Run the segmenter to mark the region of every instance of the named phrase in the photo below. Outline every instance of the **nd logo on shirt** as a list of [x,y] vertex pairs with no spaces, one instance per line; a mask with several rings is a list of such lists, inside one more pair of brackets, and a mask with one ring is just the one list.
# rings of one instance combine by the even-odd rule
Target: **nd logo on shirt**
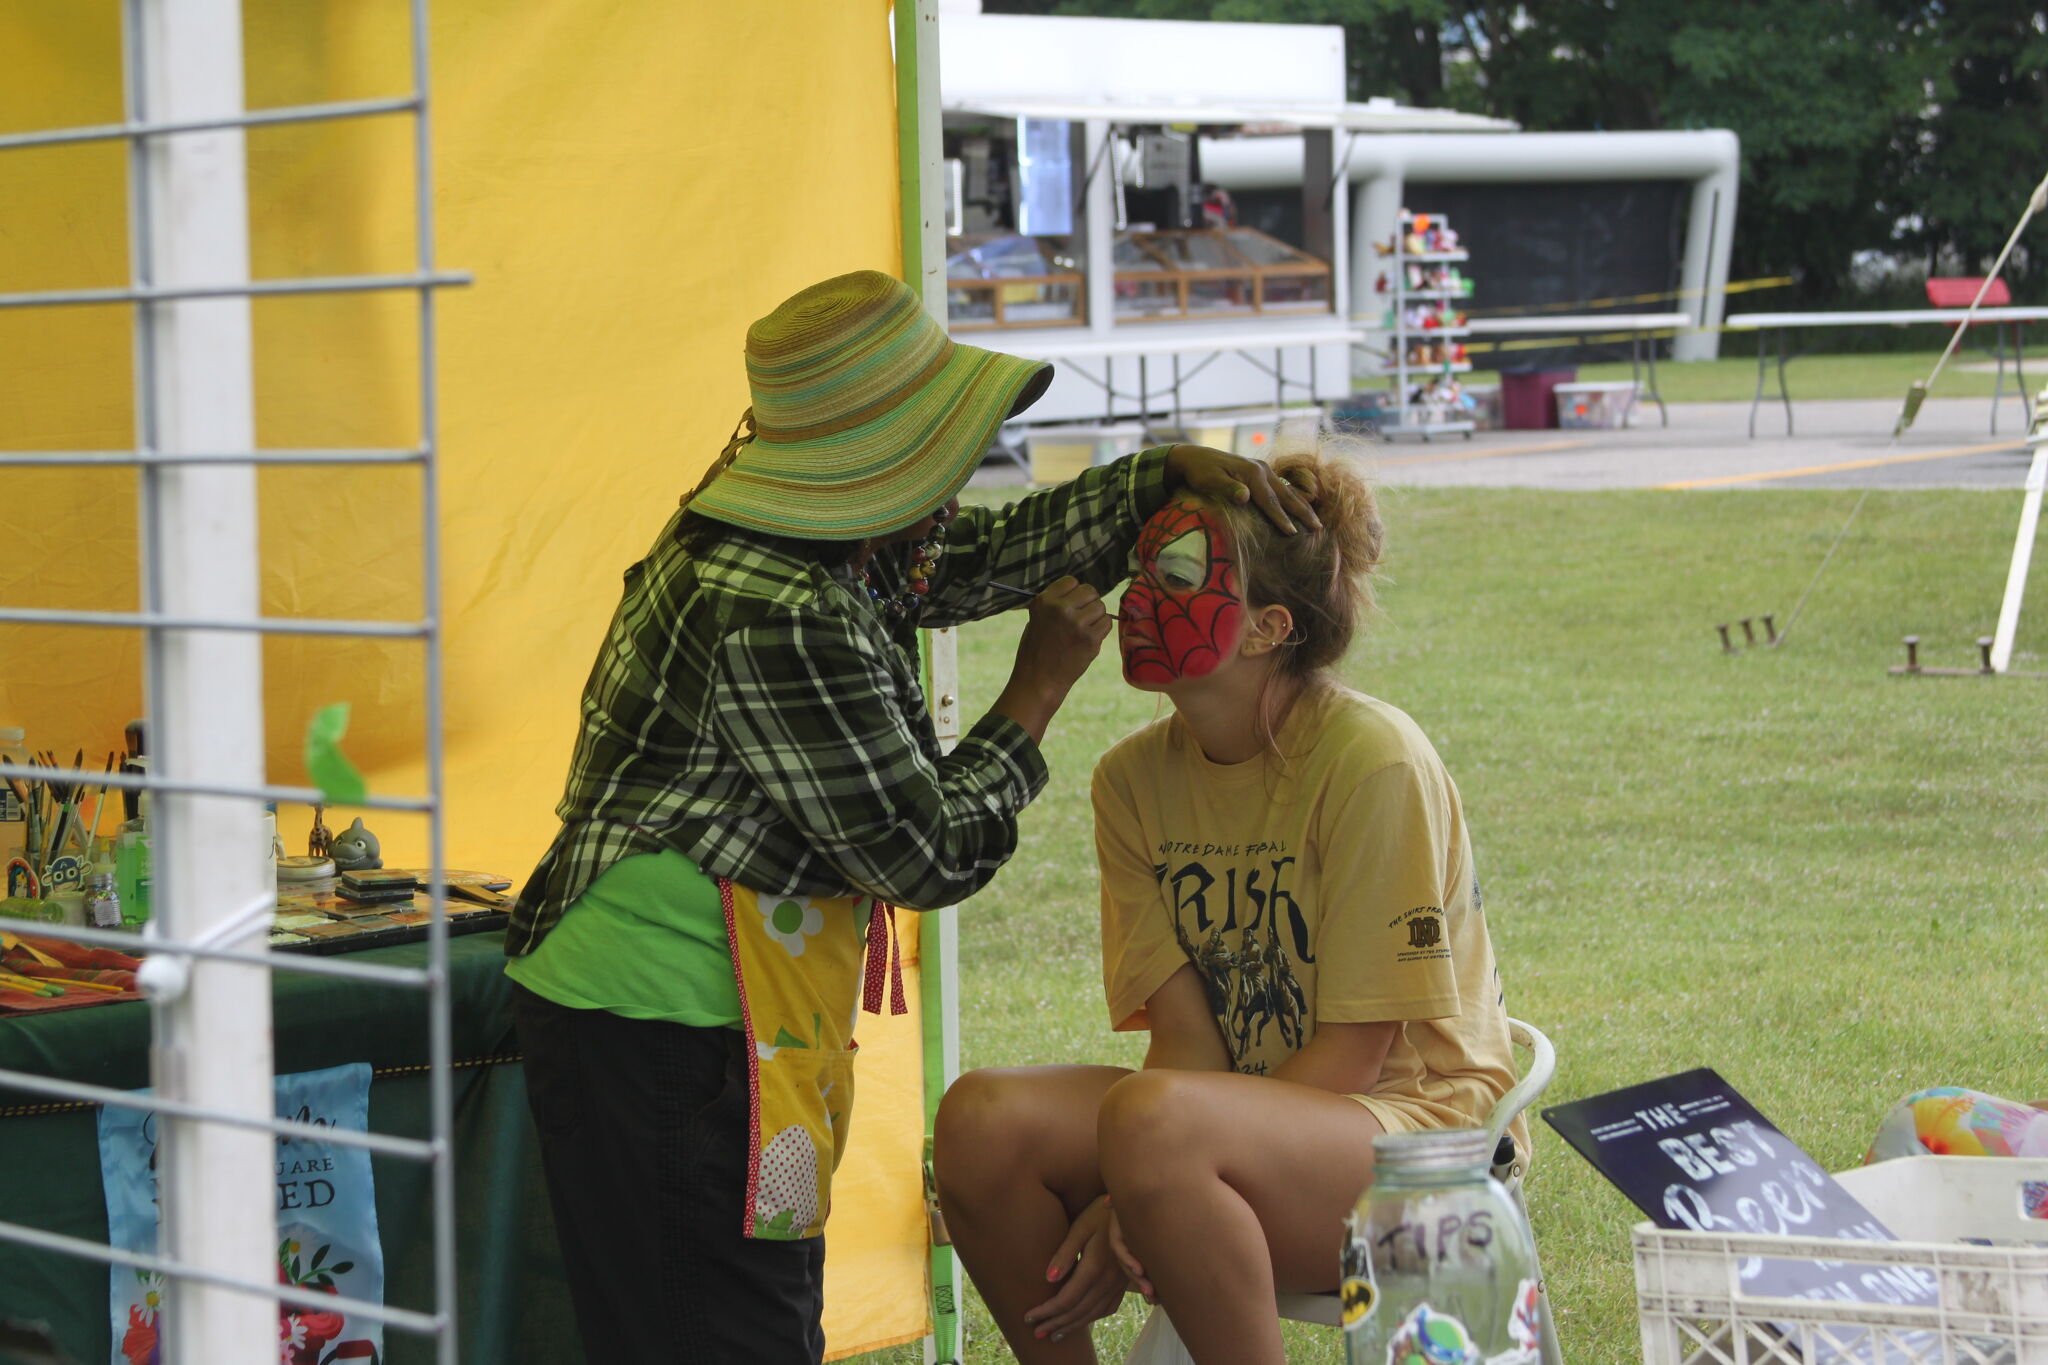
[[1154,864],[1153,872],[1172,907],[1178,944],[1204,981],[1208,1001],[1239,1070],[1263,1075],[1270,1067],[1269,1060],[1252,1056],[1274,1045],[1283,1055],[1303,1045],[1309,1025],[1306,994],[1294,963],[1314,964],[1314,946],[1307,918],[1289,888],[1298,861],[1279,840],[1229,846],[1165,840],[1157,848],[1166,861]]

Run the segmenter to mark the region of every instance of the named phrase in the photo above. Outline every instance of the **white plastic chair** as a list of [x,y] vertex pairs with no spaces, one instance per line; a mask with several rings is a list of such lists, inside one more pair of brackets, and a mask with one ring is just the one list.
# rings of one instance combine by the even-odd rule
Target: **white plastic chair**
[[[1539,1030],[1521,1020],[1508,1019],[1511,1042],[1531,1053],[1529,1064],[1518,1083],[1502,1096],[1488,1115],[1486,1126],[1492,1146],[1497,1150],[1511,1120],[1536,1101],[1550,1083],[1555,1070],[1555,1050],[1549,1039]],[[1130,1352],[1124,1357],[1124,1365],[1195,1365],[1162,1307],[1154,1306]],[[1282,1293],[1277,1296],[1281,1319],[1340,1327],[1341,1298],[1335,1293]],[[1540,1348],[1541,1365],[1563,1365],[1546,1289],[1542,1286],[1539,1256]],[[1517,1159],[1493,1167],[1492,1174],[1504,1184],[1526,1223],[1529,1219],[1524,1199],[1521,1162]]]

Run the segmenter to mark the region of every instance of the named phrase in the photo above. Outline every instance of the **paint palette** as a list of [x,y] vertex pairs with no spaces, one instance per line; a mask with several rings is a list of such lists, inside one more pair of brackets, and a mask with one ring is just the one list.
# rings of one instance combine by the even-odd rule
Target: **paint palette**
[[[323,955],[425,940],[431,915],[430,901],[424,890],[410,897],[372,902],[357,901],[338,894],[338,877],[284,884],[279,890],[270,944],[274,950]],[[497,894],[511,886],[509,879],[483,872],[451,870],[443,875],[450,890],[445,907],[450,936],[500,929],[507,923],[509,902]],[[429,878],[429,870],[392,869],[410,873],[424,888]],[[486,905],[469,898],[489,899]]]

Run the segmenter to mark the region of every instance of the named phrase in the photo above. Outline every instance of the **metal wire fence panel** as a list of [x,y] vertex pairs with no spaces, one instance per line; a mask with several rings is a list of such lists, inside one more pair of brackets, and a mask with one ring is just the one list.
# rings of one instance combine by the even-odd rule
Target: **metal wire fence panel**
[[[43,769],[40,779],[151,792],[155,805],[158,908],[140,945],[130,936],[0,918],[0,928],[87,944],[138,947],[147,955],[138,983],[150,1006],[152,1088],[141,1093],[0,1070],[0,1091],[149,1112],[158,1120],[162,1218],[156,1255],[0,1221],[0,1240],[164,1277],[169,1318],[162,1358],[177,1365],[239,1365],[276,1359],[279,1303],[337,1309],[432,1339],[441,1365],[456,1362],[453,1104],[445,848],[435,291],[470,279],[435,266],[426,2],[410,0],[410,90],[383,97],[245,111],[240,0],[122,0],[125,109],[121,121],[0,135],[0,154],[97,142],[127,145],[129,278],[123,286],[0,293],[0,310],[117,307],[134,312],[133,449],[0,453],[0,468],[135,467],[139,483],[139,612],[61,611],[0,603],[0,622],[142,632],[153,771],[146,775]],[[427,961],[422,970],[264,952],[275,893],[264,861],[243,837],[264,801],[327,802],[324,792],[269,782],[263,758],[261,640],[290,634],[418,643],[425,673],[424,792],[362,799],[361,808],[424,814],[429,842]],[[259,298],[395,291],[416,298],[419,433],[396,448],[259,450],[254,437],[250,304]],[[250,279],[245,130],[370,118],[411,120],[414,263],[405,273]],[[401,621],[264,617],[257,608],[255,473],[260,466],[387,465],[419,472],[421,619]],[[427,1165],[432,1216],[433,1310],[392,1308],[278,1284],[276,1198],[268,1157],[275,1141],[304,1137]],[[268,1020],[273,970],[341,977],[428,997],[429,1137],[336,1130],[274,1116]]]

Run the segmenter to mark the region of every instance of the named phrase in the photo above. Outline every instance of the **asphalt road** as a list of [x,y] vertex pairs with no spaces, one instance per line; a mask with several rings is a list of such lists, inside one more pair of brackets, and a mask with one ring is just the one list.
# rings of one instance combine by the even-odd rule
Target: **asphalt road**
[[1784,407],[1767,402],[1757,413],[1758,436],[1748,436],[1748,403],[1671,404],[1669,427],[1661,425],[1655,405],[1637,408],[1634,427],[1615,431],[1501,431],[1420,442],[1407,438],[1383,442],[1368,455],[1385,482],[1421,485],[1523,486],[1549,488],[1960,488],[2019,489],[2029,461],[2021,404],[2009,396],[1999,412],[1999,433],[1989,431],[1989,399],[1931,399],[1924,405],[1911,430],[1894,442],[1891,433],[1900,405],[1891,401],[1811,401],[1794,404],[1794,434],[1786,435]]

